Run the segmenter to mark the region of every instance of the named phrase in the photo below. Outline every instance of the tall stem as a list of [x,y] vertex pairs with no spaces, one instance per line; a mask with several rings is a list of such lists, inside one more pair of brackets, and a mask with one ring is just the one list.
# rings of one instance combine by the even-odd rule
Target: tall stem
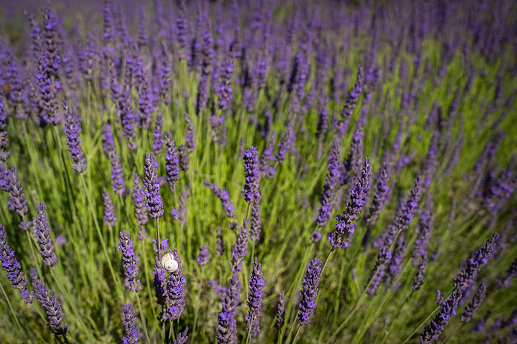
[[23,331],[18,319],[10,302],[10,300],[5,291],[1,283],[0,284],[0,289],[1,289],[6,301],[7,301],[9,307],[13,316],[20,331]]
[[150,339],[148,334],[147,327],[141,304],[140,299],[138,293],[135,288],[135,292],[139,309],[140,314],[141,318],[142,325],[144,329],[144,331],[146,338],[147,343],[151,343]]
[[101,243],[106,260],[107,260],[110,271],[114,280],[117,285],[117,291],[119,291],[120,282],[118,277],[115,272],[112,266],[110,258],[108,254],[107,250],[97,219],[94,206],[89,193],[88,187],[85,181],[83,174],[81,172],[81,179],[83,184],[89,205],[90,211],[92,215],[97,232]]

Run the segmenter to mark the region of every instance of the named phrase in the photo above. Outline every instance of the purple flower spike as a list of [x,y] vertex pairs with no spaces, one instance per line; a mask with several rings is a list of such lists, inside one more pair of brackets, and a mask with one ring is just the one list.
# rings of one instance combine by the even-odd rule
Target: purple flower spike
[[346,206],[342,216],[337,214],[336,219],[339,221],[334,230],[328,233],[328,239],[334,250],[335,249],[348,247],[349,241],[354,233],[357,223],[355,222],[359,219],[359,215],[366,200],[368,189],[369,191],[371,176],[371,168],[370,159],[366,157],[362,171],[361,176],[352,190],[351,189],[350,196],[351,200]]
[[66,135],[66,141],[67,145],[72,157],[73,163],[74,164],[73,169],[79,173],[85,172],[87,165],[86,159],[84,155],[79,137],[81,130],[80,126],[81,120],[80,116],[77,114],[72,113],[72,112],[67,101],[64,99],[62,104],[64,111],[65,123],[63,131]]
[[163,122],[162,115],[160,112],[156,117],[155,125],[154,130],[154,136],[153,147],[152,147],[154,155],[157,155],[161,153],[163,149],[164,142],[163,135]]
[[234,246],[232,253],[232,260],[230,261],[231,267],[232,272],[238,272],[242,270],[242,263],[247,255],[247,251],[249,242],[248,231],[248,224],[249,220],[245,218],[243,224],[239,231],[237,236],[237,240]]
[[281,329],[283,327],[285,318],[285,296],[283,292],[282,291],[279,295],[279,302],[277,306],[277,319],[276,326]]
[[241,284],[238,277],[238,274],[235,270],[229,282],[230,286],[226,290],[226,294],[222,302],[222,310],[218,315],[217,338],[218,344],[225,344],[229,343],[233,344],[237,344],[237,329],[235,317],[239,300]]
[[199,253],[197,257],[197,261],[200,266],[208,265],[209,261],[210,254],[208,245],[203,245],[205,246],[200,246],[199,251]]
[[166,154],[165,158],[166,164],[166,174],[167,180],[172,191],[175,183],[180,179],[179,172],[180,172],[179,167],[179,159],[174,140],[170,131],[167,131],[165,138],[166,144]]
[[253,267],[252,274],[250,277],[249,288],[249,294],[247,304],[249,308],[249,312],[246,318],[247,325],[247,329],[253,338],[257,337],[260,331],[259,326],[261,314],[263,289],[265,285],[261,270],[261,264],[258,263],[258,259],[256,256]]
[[104,189],[103,191],[104,207],[104,221],[106,224],[108,228],[113,228],[117,220],[115,216],[114,208],[112,200],[108,191]]
[[320,201],[321,205],[317,221],[317,225],[321,227],[325,226],[331,216],[332,210],[332,203],[335,193],[335,189],[339,177],[340,157],[340,147],[339,140],[336,138],[333,142],[331,150],[329,156],[327,165],[328,171],[324,184],[323,191],[320,197]]
[[122,169],[121,163],[119,158],[114,151],[113,153],[110,154],[111,176],[113,186],[113,190],[116,195],[123,197],[126,187],[124,183],[124,175]]
[[173,321],[178,319],[184,312],[185,306],[185,293],[186,279],[183,274],[182,269],[181,260],[178,255],[177,248],[172,251],[174,258],[178,264],[178,269],[170,274],[167,284],[166,296],[170,307],[165,317],[169,320]]
[[320,279],[321,271],[321,261],[315,258],[311,262],[303,279],[302,284],[302,291],[300,292],[301,300],[299,308],[298,319],[301,325],[306,325],[310,323],[310,318],[313,314],[316,307],[316,299],[318,291],[318,287]]
[[25,199],[25,195],[22,193],[23,191],[21,184],[17,177],[18,175],[18,170],[14,168],[14,164],[11,164],[11,170],[9,170],[7,175],[8,181],[8,185],[9,191],[11,195],[10,199],[7,203],[9,210],[14,211],[18,214],[23,217],[28,213],[27,201]]
[[244,166],[246,183],[241,193],[247,203],[254,203],[260,199],[260,193],[259,189],[260,183],[259,167],[258,151],[256,147],[253,146],[245,152],[244,157]]
[[186,327],[183,332],[181,332],[179,333],[177,339],[172,343],[175,344],[186,344],[188,340],[188,327]]
[[103,128],[103,136],[102,140],[103,144],[103,149],[105,153],[110,157],[111,153],[115,153],[116,151],[113,134],[112,131],[110,123],[106,123]]
[[235,213],[234,209],[233,204],[230,200],[228,192],[223,188],[221,188],[217,185],[216,184],[212,183],[205,179],[203,181],[206,186],[220,199],[223,204],[223,208],[227,217],[231,218],[235,218]]
[[134,184],[132,196],[134,200],[135,211],[136,223],[141,226],[147,225],[148,221],[148,217],[146,208],[145,193],[140,180],[139,176],[135,173],[133,176],[133,180]]
[[486,295],[487,281],[485,280],[484,279],[477,289],[476,293],[474,297],[471,301],[466,307],[464,311],[461,315],[461,320],[464,322],[469,322],[474,315],[484,299]]
[[425,254],[431,235],[433,228],[434,222],[432,209],[433,205],[432,196],[429,192],[427,195],[424,210],[420,219],[418,223],[418,236],[414,244],[413,249],[413,264],[416,264],[417,259]]
[[260,203],[256,202],[252,204],[251,218],[250,231],[249,236],[250,234],[250,240],[254,241],[258,241],[260,238],[260,234],[262,225],[261,216],[261,208]]
[[419,290],[423,283],[423,280],[425,276],[426,269],[427,263],[427,254],[428,253],[424,252],[420,259],[420,261],[417,268],[417,273],[411,285],[412,290],[415,291]]
[[455,313],[462,295],[458,290],[452,294],[450,298],[441,305],[441,311],[433,320],[429,325],[424,328],[423,332],[420,336],[421,344],[430,344],[435,341],[438,340],[440,335],[448,323],[449,319],[457,313]]
[[25,303],[31,303],[34,298],[34,293],[28,291],[27,286],[28,281],[26,279],[21,269],[20,263],[16,260],[15,256],[15,252],[11,249],[7,243],[6,231],[3,225],[0,224],[0,253],[1,269],[6,272],[6,275],[11,284],[14,289],[18,289],[22,297],[25,301]]
[[60,326],[65,315],[62,311],[61,306],[51,290],[44,285],[42,280],[38,279],[38,274],[37,270],[33,268],[30,275],[32,279],[32,285],[34,289],[36,297],[42,306],[46,311],[47,316],[51,327],[57,335],[65,335],[67,332],[67,324],[64,324],[64,328]]
[[50,235],[50,228],[48,223],[46,214],[45,213],[46,209],[42,201],[37,209],[38,213],[35,221],[36,225],[36,229],[34,232],[38,243],[41,249],[40,253],[44,258],[44,264],[48,266],[54,266],[57,262],[57,258],[54,253],[54,247],[51,240]]
[[181,144],[178,148],[179,164],[180,168],[185,172],[188,172],[189,168],[189,161],[187,153],[184,146],[182,145]]
[[136,317],[137,312],[133,312],[133,307],[132,303],[125,303],[123,309],[122,318],[122,322],[126,330],[125,335],[122,339],[124,344],[137,344],[141,336],[139,332],[139,327],[135,325],[137,320]]
[[492,238],[485,243],[474,255],[474,256],[467,261],[467,267],[463,269],[453,281],[454,287],[458,290],[463,293],[474,281],[477,274],[482,266],[486,265],[487,261],[492,255],[496,245],[499,236],[496,232]]
[[221,74],[218,92],[217,91],[218,104],[218,108],[222,110],[226,110],[231,108],[233,96],[232,85],[232,81],[234,65],[234,60],[230,51],[225,58],[224,62],[221,69]]
[[139,260],[135,253],[134,253],[132,240],[130,240],[130,234],[125,231],[120,232],[120,237],[118,250],[122,251],[124,263],[125,274],[128,281],[129,288],[127,289],[137,292],[140,286],[140,281],[134,281],[138,276],[139,270],[137,264],[136,264]]
[[379,180],[376,186],[376,192],[373,198],[367,217],[365,218],[365,222],[370,226],[375,226],[377,219],[388,200],[389,189],[389,182],[391,174],[391,170],[389,162],[384,162],[381,168]]
[[146,153],[145,166],[145,170],[146,176],[143,181],[146,191],[147,203],[147,207],[149,211],[149,215],[154,219],[157,219],[162,216],[164,212],[162,200],[160,194],[160,185],[157,174],[157,170],[155,166],[156,161],[155,160],[152,153],[150,155]]

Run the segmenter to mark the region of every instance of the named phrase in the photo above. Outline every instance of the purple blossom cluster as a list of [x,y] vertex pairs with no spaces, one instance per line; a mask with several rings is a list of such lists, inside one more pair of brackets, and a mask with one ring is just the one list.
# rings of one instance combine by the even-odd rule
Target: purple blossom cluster
[[128,289],[135,292],[139,290],[140,286],[140,281],[135,279],[138,277],[139,271],[137,264],[139,260],[134,251],[133,246],[133,242],[130,238],[130,234],[123,230],[120,234],[120,238],[119,243],[118,250],[122,251],[123,257],[125,274],[127,281],[128,285]]
[[349,241],[354,233],[357,225],[356,221],[359,219],[359,215],[366,200],[367,194],[370,187],[371,173],[371,168],[370,159],[366,157],[361,175],[354,187],[350,192],[350,201],[346,206],[345,210],[342,215],[337,215],[336,219],[338,223],[333,231],[329,232],[327,236],[330,244],[332,245],[333,249],[336,249],[348,247]]
[[204,179],[203,182],[221,201],[223,204],[223,208],[227,217],[230,218],[234,218],[235,216],[235,211],[232,203],[229,197],[229,195],[226,189],[222,188],[215,184],[208,181],[208,180]]

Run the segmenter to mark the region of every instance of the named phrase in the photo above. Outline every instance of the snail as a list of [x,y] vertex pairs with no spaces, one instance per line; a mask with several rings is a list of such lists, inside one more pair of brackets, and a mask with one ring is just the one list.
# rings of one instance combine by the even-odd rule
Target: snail
[[169,272],[175,272],[178,268],[178,264],[174,257],[171,253],[167,253],[162,257],[161,264],[164,269]]

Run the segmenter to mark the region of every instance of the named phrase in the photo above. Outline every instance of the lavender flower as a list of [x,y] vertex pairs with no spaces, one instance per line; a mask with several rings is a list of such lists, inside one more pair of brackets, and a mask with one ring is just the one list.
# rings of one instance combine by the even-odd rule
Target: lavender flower
[[404,237],[404,233],[400,233],[396,242],[391,259],[388,266],[388,272],[385,276],[386,285],[391,286],[396,279],[401,273],[403,268],[403,262],[407,248],[407,243]]
[[137,312],[133,312],[133,307],[132,303],[125,303],[123,309],[122,318],[122,322],[125,328],[126,333],[122,340],[124,344],[137,344],[141,336],[141,333],[139,333],[139,327],[135,325],[137,320],[136,317]]
[[357,74],[356,81],[354,86],[348,95],[345,101],[343,108],[340,113],[343,120],[337,124],[337,129],[341,135],[344,135],[348,129],[348,124],[353,114],[354,109],[357,105],[358,99],[363,91],[364,78],[363,75],[363,67],[359,65],[359,69]]
[[364,221],[370,226],[375,226],[377,219],[388,200],[388,196],[390,188],[388,184],[390,179],[391,173],[391,169],[389,163],[384,162],[381,168],[380,173],[379,180],[376,186],[376,192],[373,198],[367,215]]
[[103,128],[103,136],[102,140],[103,144],[103,151],[109,156],[111,156],[111,153],[115,153],[116,151],[111,125],[108,123],[106,123]]
[[422,344],[429,344],[434,341],[438,340],[440,335],[448,323],[449,319],[454,315],[458,306],[458,303],[461,297],[461,292],[457,291],[452,294],[450,298],[441,305],[441,311],[433,320],[429,325],[425,327],[421,335],[420,334],[420,339]]
[[321,261],[316,258],[314,258],[311,262],[303,279],[302,284],[302,290],[300,294],[301,299],[299,309],[298,318],[300,325],[306,325],[310,323],[310,318],[313,314],[316,307],[316,299],[318,291],[318,287],[320,279],[321,271]]
[[261,264],[258,263],[257,257],[255,257],[252,273],[250,277],[249,288],[249,294],[247,304],[249,308],[249,312],[246,318],[247,326],[247,330],[250,334],[252,338],[256,338],[260,331],[259,326],[261,314],[263,289],[265,284],[262,275],[261,268]]
[[218,100],[218,108],[222,110],[226,110],[230,108],[232,104],[233,95],[232,86],[232,81],[234,64],[234,60],[230,51],[225,58],[224,63],[221,69],[221,75],[220,79],[219,88],[216,96]]
[[38,213],[35,220],[36,228],[34,232],[37,241],[41,249],[40,253],[44,258],[44,264],[48,266],[54,266],[57,262],[57,258],[54,253],[54,247],[51,240],[50,235],[50,228],[47,219],[47,217],[45,213],[46,209],[42,201],[37,209]]
[[260,233],[262,225],[261,216],[261,207],[259,203],[255,202],[252,206],[251,218],[250,231],[249,229],[250,240],[254,241],[258,241],[260,237]]
[[45,46],[45,53],[48,59],[46,67],[46,72],[49,77],[53,77],[57,78],[60,65],[60,58],[58,50],[57,41],[58,36],[57,31],[57,24],[58,24],[55,12],[49,7],[45,7],[42,9],[43,27],[44,27],[43,34]]
[[[361,176],[352,190],[351,189],[350,196],[351,200],[346,206],[342,216],[337,214],[336,219],[339,221],[334,230],[328,233],[328,240],[334,249],[348,247],[350,238],[354,233],[359,215],[366,200],[367,192],[369,188],[371,176],[371,168],[370,159],[366,157]],[[350,237],[343,238],[348,235]]]
[[117,220],[115,216],[113,203],[110,196],[109,192],[107,190],[103,189],[104,209],[104,221],[106,224],[108,228],[113,228]]
[[417,273],[411,285],[412,290],[415,291],[419,290],[423,283],[423,278],[424,280],[426,270],[427,262],[427,252],[424,252],[421,256],[420,261],[417,268]]
[[416,264],[417,259],[422,256],[423,256],[429,243],[434,222],[432,209],[433,205],[432,199],[432,195],[428,192],[426,199],[424,210],[418,224],[418,236],[414,244],[413,249],[413,264]]
[[240,228],[237,236],[237,240],[234,246],[232,253],[232,260],[230,261],[231,267],[232,272],[238,272],[242,270],[242,264],[241,264],[244,260],[247,254],[247,250],[249,242],[248,231],[248,224],[249,220],[245,218],[243,224]]
[[179,180],[179,163],[178,154],[176,151],[176,147],[171,133],[168,130],[165,137],[166,145],[166,154],[165,158],[166,164],[166,174],[167,180],[172,191],[175,183]]
[[189,161],[188,156],[183,145],[180,145],[178,148],[179,164],[180,168],[185,172],[188,172],[189,168]]
[[421,181],[420,176],[417,176],[415,180],[409,196],[403,206],[402,206],[397,210],[394,221],[381,234],[380,238],[377,238],[373,245],[376,247],[381,245],[390,246],[398,233],[408,229],[412,221],[420,199],[421,191]]
[[179,54],[179,60],[186,60],[187,48],[187,35],[188,29],[187,25],[186,4],[186,0],[178,0],[178,16],[176,24],[177,30],[177,38]]
[[147,225],[148,220],[146,208],[145,193],[140,180],[139,176],[135,173],[133,176],[133,180],[134,184],[132,196],[134,200],[135,211],[136,223],[141,226]]
[[38,279],[38,273],[36,269],[32,268],[31,271],[32,285],[34,289],[36,297],[41,305],[46,311],[47,317],[52,328],[55,334],[60,335],[65,335],[67,332],[67,324],[64,324],[64,327],[61,327],[62,321],[65,315],[62,311],[61,306],[57,299],[54,295],[53,292],[44,285],[42,280]]
[[216,249],[216,253],[218,256],[222,256],[223,252],[224,254],[225,249],[222,232],[222,228],[219,226],[218,226],[216,234],[217,234]]
[[10,154],[10,153],[7,149],[8,140],[7,135],[9,134],[4,130],[7,126],[7,119],[4,113],[4,106],[2,97],[0,94],[0,159],[2,167],[3,168],[4,168],[6,161]]
[[499,236],[496,232],[492,238],[485,243],[474,255],[472,258],[468,259],[467,263],[467,267],[463,269],[453,281],[455,289],[456,289],[463,293],[474,280],[478,273],[480,268],[486,264],[488,260],[492,255],[496,245]]
[[154,130],[154,138],[152,150],[153,150],[154,155],[157,155],[161,153],[163,149],[164,142],[163,135],[163,122],[162,115],[160,112],[156,117],[155,125]]
[[140,286],[140,281],[134,281],[138,276],[139,271],[138,267],[136,263],[140,261],[134,252],[133,247],[133,243],[130,239],[130,234],[124,230],[120,233],[120,237],[118,250],[122,251],[124,264],[125,274],[128,281],[129,290],[136,292]]
[[477,310],[486,296],[486,293],[487,281],[485,280],[484,279],[477,289],[476,293],[474,297],[471,301],[466,307],[464,311],[461,315],[461,320],[464,322],[469,322],[474,315]]
[[134,151],[137,147],[135,140],[136,135],[134,127],[134,117],[132,108],[131,103],[131,96],[129,87],[126,86],[120,95],[119,108],[123,130],[123,135],[127,142],[128,148]]
[[223,208],[225,212],[227,217],[231,218],[235,218],[235,213],[234,209],[233,204],[230,200],[228,193],[224,188],[221,188],[215,184],[208,181],[208,180],[204,179],[203,181],[206,186],[220,199],[223,204]]
[[6,275],[13,288],[19,290],[22,297],[25,301],[25,303],[31,303],[34,298],[34,293],[29,291],[27,288],[27,281],[21,269],[21,265],[16,259],[14,250],[11,249],[7,243],[6,231],[3,225],[0,224],[0,253],[1,269],[6,272]]
[[285,303],[284,305],[285,300],[285,296],[283,292],[282,291],[279,295],[279,302],[277,306],[277,319],[276,326],[280,329],[283,327],[285,318]]
[[187,124],[186,143],[187,152],[191,153],[195,151],[195,146],[196,148],[195,141],[195,128],[193,123],[187,111],[186,113],[185,111],[184,116],[185,120]]
[[123,197],[126,187],[124,183],[124,176],[121,165],[119,157],[114,152],[110,154],[111,176],[113,187],[114,193],[119,196]]
[[217,335],[216,335],[218,344],[228,343],[235,344],[237,343],[237,329],[235,317],[239,300],[240,290],[241,284],[238,277],[238,272],[235,270],[229,282],[229,287],[226,291],[226,295],[222,303],[222,311],[219,313],[218,318]]
[[188,340],[188,327],[185,327],[184,331],[179,333],[177,339],[172,343],[175,344],[186,344]]
[[79,139],[79,135],[81,131],[80,126],[81,119],[79,115],[73,114],[66,100],[63,100],[62,105],[64,110],[65,124],[63,131],[67,135],[66,142],[74,163],[73,169],[79,173],[85,172],[87,166],[86,161],[81,145],[81,140]]
[[152,152],[150,155],[146,153],[145,166],[145,170],[146,176],[143,181],[146,195],[147,199],[147,207],[149,211],[149,215],[154,219],[157,219],[162,216],[164,212],[162,200],[160,194],[160,184],[158,179],[157,170],[155,166],[156,162],[154,158]]
[[23,193],[23,189],[20,182],[17,177],[18,173],[18,170],[14,168],[14,164],[11,164],[11,170],[9,170],[7,175],[8,181],[8,188],[11,195],[10,199],[7,203],[9,210],[14,211],[18,214],[23,217],[27,214],[28,211],[27,202]]
[[371,295],[373,295],[377,289],[384,275],[386,268],[386,263],[390,260],[392,255],[387,246],[382,246],[379,251],[377,258],[376,264],[372,270],[370,277],[368,292]]
[[185,291],[186,279],[183,274],[182,269],[181,260],[178,255],[177,248],[172,251],[174,258],[178,264],[178,269],[170,274],[167,283],[167,287],[166,294],[168,303],[170,306],[167,313],[166,318],[171,321],[176,320],[184,313],[185,305]]
[[332,203],[335,193],[335,189],[339,175],[340,155],[340,147],[339,140],[336,138],[333,142],[329,156],[327,165],[328,171],[324,184],[323,190],[320,199],[321,206],[319,210],[319,213],[317,221],[317,226],[322,227],[326,225],[331,215],[332,211]]
[[247,203],[252,203],[257,202],[260,198],[260,193],[259,189],[260,183],[259,166],[258,153],[257,148],[253,146],[245,152],[244,159],[244,164],[246,184],[241,193]]
[[205,246],[200,246],[199,251],[197,258],[198,265],[203,266],[208,264],[209,262],[209,260],[210,254],[208,245],[203,245]]

